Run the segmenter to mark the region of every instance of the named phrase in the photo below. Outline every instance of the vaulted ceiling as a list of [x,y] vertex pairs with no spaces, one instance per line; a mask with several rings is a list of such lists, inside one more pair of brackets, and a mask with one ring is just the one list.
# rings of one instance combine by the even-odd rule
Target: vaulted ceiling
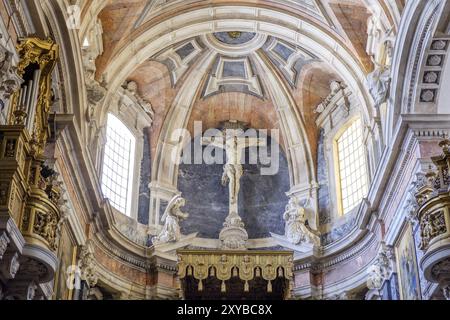
[[[292,21],[283,21],[283,15],[289,15],[303,21],[298,27],[305,30],[305,35],[314,32],[310,25],[324,33],[353,56],[362,73],[366,74],[373,69],[373,65],[365,50],[367,38],[367,22],[371,12],[367,0],[248,0],[244,1],[230,0],[207,0],[203,1],[185,0],[105,0],[98,15],[103,29],[103,52],[96,60],[97,78],[101,79],[103,74],[108,74],[111,62],[133,46],[133,41],[162,25],[170,30],[177,16],[206,8],[211,10],[211,22],[218,31],[199,35],[194,24],[192,28],[192,36],[185,35],[186,40],[174,43],[161,44],[158,50],[129,72],[127,79],[137,82],[139,94],[152,105],[155,113],[151,134],[152,154],[155,154],[160,132],[169,110],[180,89],[198,69],[197,64],[201,57],[209,54],[213,55],[210,65],[202,70],[201,82],[193,90],[197,91],[195,103],[187,121],[187,128],[192,131],[193,121],[202,121],[204,130],[217,126],[222,121],[233,119],[248,123],[252,128],[280,128],[271,88],[274,79],[281,79],[293,99],[299,114],[306,123],[306,134],[311,146],[314,158],[318,132],[314,123],[317,115],[312,111],[330,92],[329,85],[332,80],[343,80],[338,70],[329,67],[329,62],[305,46],[271,35],[267,32],[256,32],[260,27],[257,22],[249,20],[247,28],[235,29],[225,23],[219,26],[219,14],[228,19],[255,14],[264,20],[263,12],[256,13],[259,8],[275,12],[270,22],[283,26]],[[201,19],[193,13],[192,20]],[[320,43],[320,35],[315,41]],[[269,71],[274,76],[268,76]]]

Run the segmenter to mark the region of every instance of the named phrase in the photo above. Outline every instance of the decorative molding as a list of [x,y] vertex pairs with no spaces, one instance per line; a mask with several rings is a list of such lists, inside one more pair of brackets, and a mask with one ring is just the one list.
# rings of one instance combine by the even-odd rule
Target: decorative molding
[[[431,28],[436,21],[438,12],[443,1],[438,0],[434,0],[427,3],[427,8],[423,11],[427,16],[427,20],[423,23],[420,24],[421,29],[420,37],[416,37],[413,43],[413,50],[410,55],[410,60],[414,62],[410,67],[409,87],[406,99],[406,113],[410,113],[413,108],[413,104],[415,100],[417,82],[419,79],[419,73],[421,68],[421,64],[427,44],[432,32]],[[425,98],[429,102],[433,102],[435,97],[432,91],[425,91],[418,95],[421,99]],[[423,93],[426,96],[422,97]]]
[[170,71],[172,84],[175,88],[178,82],[189,69],[193,61],[201,55],[203,49],[200,43],[195,38],[190,40],[176,45],[160,53],[153,58],[154,59],[166,65]]
[[208,80],[204,89],[204,96],[207,97],[222,92],[222,90],[227,91],[241,91],[249,93],[263,99],[264,97],[264,93],[260,83],[259,76],[255,72],[249,57],[235,58],[219,56],[215,63]]

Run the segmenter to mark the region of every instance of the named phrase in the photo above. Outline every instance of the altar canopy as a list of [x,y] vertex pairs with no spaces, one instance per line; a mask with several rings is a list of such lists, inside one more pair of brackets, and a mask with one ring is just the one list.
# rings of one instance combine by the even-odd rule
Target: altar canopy
[[182,298],[189,300],[215,299],[220,300],[281,300],[290,299],[293,281],[293,253],[288,251],[256,251],[178,250],[178,275],[180,280]]

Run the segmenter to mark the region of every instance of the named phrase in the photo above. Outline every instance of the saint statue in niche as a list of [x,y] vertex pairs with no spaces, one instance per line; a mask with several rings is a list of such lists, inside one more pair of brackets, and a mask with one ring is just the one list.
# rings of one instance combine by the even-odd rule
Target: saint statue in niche
[[162,230],[159,235],[153,238],[153,244],[160,244],[170,242],[175,242],[179,240],[181,236],[179,222],[189,217],[188,213],[183,213],[180,208],[185,205],[185,199],[179,195],[175,195],[169,203],[163,215],[161,220],[165,222]]
[[391,68],[387,65],[381,64],[372,59],[372,60],[375,65],[375,70],[367,76],[367,84],[369,88],[369,91],[374,100],[376,108],[379,108],[382,104],[386,102],[389,96],[389,92],[391,81]]

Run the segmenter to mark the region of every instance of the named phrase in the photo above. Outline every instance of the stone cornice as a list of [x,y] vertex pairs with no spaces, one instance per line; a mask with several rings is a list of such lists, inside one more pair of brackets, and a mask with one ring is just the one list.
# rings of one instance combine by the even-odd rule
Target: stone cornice
[[145,270],[148,268],[147,255],[144,250],[143,255],[138,255],[134,254],[115,245],[111,244],[111,241],[101,232],[96,233],[96,244],[103,248],[104,251],[108,253],[122,261],[131,265]]
[[358,242],[355,244],[353,241],[353,245],[344,249],[338,253],[335,253],[331,255],[324,255],[320,257],[315,257],[313,262],[310,257],[302,261],[297,261],[294,267],[294,271],[299,271],[307,269],[313,269],[316,271],[323,270],[334,267],[336,265],[350,260],[356,256],[359,256],[372,247],[375,242],[377,241],[377,237],[372,233],[368,233],[366,237],[364,237]]
[[117,275],[110,270],[99,263],[95,261],[95,265],[97,269],[97,273],[100,281],[107,284],[122,293],[129,294],[130,298],[137,299],[145,299],[146,285],[144,284],[133,282],[132,284],[129,280],[124,280],[123,277]]

